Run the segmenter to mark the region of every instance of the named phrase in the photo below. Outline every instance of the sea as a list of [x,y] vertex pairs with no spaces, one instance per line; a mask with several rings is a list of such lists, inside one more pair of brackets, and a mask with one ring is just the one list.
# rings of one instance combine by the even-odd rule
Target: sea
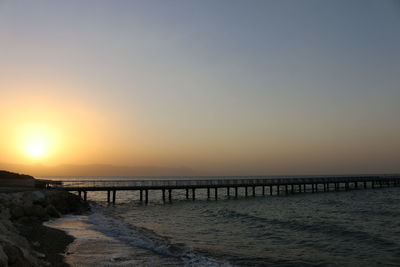
[[[161,192],[154,191],[149,194],[149,203],[146,205],[139,201],[139,193],[130,191],[117,191],[116,205],[108,204],[106,192],[87,192],[91,207],[91,212],[84,215],[70,215],[47,222],[47,226],[63,230],[76,238],[69,246],[65,255],[66,262],[72,266],[400,266],[400,187],[387,187],[373,189],[318,193],[299,193],[262,196],[261,188],[256,188],[256,196],[252,196],[252,191],[246,198],[243,189],[239,189],[239,198],[227,197],[225,191],[221,189],[218,200],[207,198],[207,190],[196,189],[196,201],[186,200],[185,190],[174,190],[172,202],[162,203]],[[101,180],[120,179],[122,177],[96,177]],[[69,180],[73,177],[51,177],[56,180]],[[94,177],[78,177],[84,179],[90,180]],[[135,177],[124,177],[124,179],[138,179]]]

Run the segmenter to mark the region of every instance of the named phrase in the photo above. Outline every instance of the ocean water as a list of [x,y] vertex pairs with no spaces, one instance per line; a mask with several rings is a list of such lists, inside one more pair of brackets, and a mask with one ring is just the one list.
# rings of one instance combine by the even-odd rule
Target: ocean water
[[206,190],[196,190],[196,201],[186,200],[184,190],[174,190],[172,203],[162,203],[159,192],[150,193],[149,205],[140,204],[138,194],[133,192],[117,192],[117,205],[107,204],[105,192],[88,192],[88,199],[92,201],[92,213],[82,216],[69,216],[47,223],[50,226],[65,230],[77,238],[68,248],[66,259],[72,266],[274,266],[400,266],[400,187],[309,194],[301,193],[285,196],[261,196],[261,189],[257,189],[257,197],[244,197],[243,190],[239,192],[242,197],[236,200],[227,198],[221,188],[218,200],[206,200]]

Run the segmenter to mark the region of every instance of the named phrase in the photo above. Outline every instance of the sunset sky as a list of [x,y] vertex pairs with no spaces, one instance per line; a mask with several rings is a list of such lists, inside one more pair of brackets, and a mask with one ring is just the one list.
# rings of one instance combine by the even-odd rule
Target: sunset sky
[[0,168],[40,175],[243,175],[358,173],[400,173],[400,1],[380,0],[314,1],[310,0],[276,1],[261,0],[149,1],[0,1]]

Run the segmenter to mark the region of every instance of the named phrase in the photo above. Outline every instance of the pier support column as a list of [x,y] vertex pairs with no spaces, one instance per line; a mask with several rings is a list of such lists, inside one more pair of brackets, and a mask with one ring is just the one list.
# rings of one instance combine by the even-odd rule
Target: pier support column
[[116,190],[113,190],[113,199],[112,200],[114,205],[116,202]]
[[140,200],[142,203],[143,199],[143,190],[140,190]]
[[311,184],[312,188],[312,193],[314,193],[315,192],[314,185],[313,183]]
[[172,202],[172,189],[168,189],[169,193],[169,202]]
[[349,182],[346,182],[345,185],[345,190],[348,191],[349,189]]
[[285,188],[285,194],[288,195],[288,185],[286,183]]
[[358,189],[358,182],[356,180],[355,185],[355,189]]
[[277,195],[281,194],[280,193],[280,187],[281,186],[277,185]]
[[148,204],[148,189],[146,189],[145,192],[145,204]]
[[269,187],[270,194],[272,197],[273,193],[273,188],[271,184]]
[[294,194],[294,186],[295,185],[291,184],[291,194]]
[[262,195],[265,196],[265,186],[262,186]]
[[192,188],[192,199],[194,202],[195,198],[195,188]]
[[186,189],[186,199],[189,199],[189,189]]
[[238,187],[235,187],[235,198],[238,198]]
[[208,186],[207,191],[207,199],[210,199],[210,189]]
[[230,187],[227,187],[227,196],[230,197]]
[[165,189],[162,189],[162,199],[164,203],[165,201]]
[[110,203],[110,192],[111,194],[110,190],[107,190],[107,203]]
[[364,189],[368,188],[367,187],[367,183],[368,182],[364,181]]
[[81,199],[82,197],[82,192],[80,191],[78,191],[78,194]]
[[216,186],[214,192],[215,190],[215,200],[219,199],[218,198],[218,189]]
[[87,191],[82,192],[84,193],[84,200],[86,203],[87,199]]
[[252,191],[253,197],[254,197],[256,193],[255,192],[255,186],[252,187]]
[[247,198],[248,194],[248,187],[246,185],[245,190],[245,195]]

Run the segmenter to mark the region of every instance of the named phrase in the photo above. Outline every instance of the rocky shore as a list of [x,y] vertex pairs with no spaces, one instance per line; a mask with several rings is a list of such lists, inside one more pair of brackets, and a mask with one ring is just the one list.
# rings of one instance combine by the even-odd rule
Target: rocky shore
[[0,190],[0,267],[17,266],[67,266],[63,261],[62,253],[64,253],[67,246],[74,239],[62,231],[46,227],[42,225],[43,221],[59,217],[63,214],[71,213],[80,214],[89,210],[88,204],[84,202],[77,196],[68,192],[53,190],[35,190],[35,188],[25,188],[20,190],[14,187]]

